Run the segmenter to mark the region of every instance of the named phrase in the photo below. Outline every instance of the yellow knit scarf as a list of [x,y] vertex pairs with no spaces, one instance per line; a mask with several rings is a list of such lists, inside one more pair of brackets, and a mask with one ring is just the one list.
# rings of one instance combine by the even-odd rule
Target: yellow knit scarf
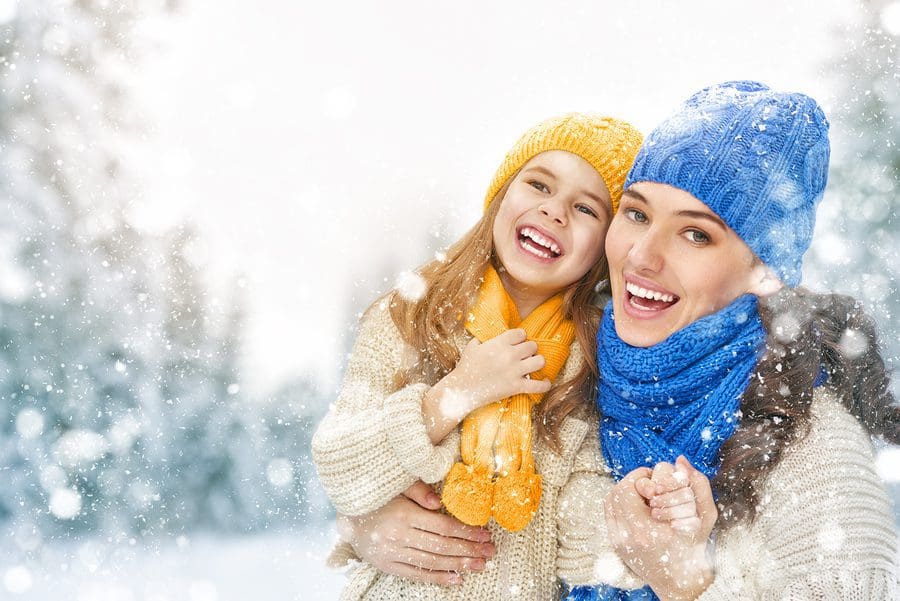
[[[538,508],[542,492],[540,476],[535,473],[532,451],[532,428],[531,407],[542,399],[543,394],[518,394],[474,411],[462,421],[461,462],[455,464],[446,477],[441,500],[451,514],[469,525],[485,525],[492,516],[503,527],[510,531],[519,531],[528,524]],[[530,375],[534,378],[554,380],[568,358],[570,346],[575,336],[574,323],[563,316],[561,294],[549,298],[522,321],[495,268],[489,266],[480,289],[478,300],[466,324],[467,331],[483,343],[512,328],[523,328],[528,339],[538,343],[538,352],[547,360],[544,368]]]

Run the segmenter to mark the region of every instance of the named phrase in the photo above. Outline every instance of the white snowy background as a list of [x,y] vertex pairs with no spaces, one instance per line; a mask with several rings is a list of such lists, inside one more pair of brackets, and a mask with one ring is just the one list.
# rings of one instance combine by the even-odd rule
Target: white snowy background
[[[694,90],[720,80],[750,78],[811,94],[832,118],[835,165],[805,273],[807,285],[861,296],[879,321],[889,358],[898,356],[896,195],[900,158],[895,125],[900,109],[896,43],[900,34],[900,1],[872,0],[561,2],[336,2],[200,0],[0,0],[0,155],[0,198],[7,208],[0,225],[0,598],[153,601],[336,598],[342,579],[322,564],[332,539],[332,514],[309,461],[309,437],[336,392],[358,313],[380,292],[467,230],[480,214],[482,192],[507,148],[527,127],[548,116],[574,110],[608,113],[628,119],[646,131]],[[896,448],[879,455],[879,468],[896,492],[900,466]]]

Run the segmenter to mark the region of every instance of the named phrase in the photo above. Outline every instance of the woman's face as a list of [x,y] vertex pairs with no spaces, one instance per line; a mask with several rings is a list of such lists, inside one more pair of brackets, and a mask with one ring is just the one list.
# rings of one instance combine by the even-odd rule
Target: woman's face
[[577,155],[565,151],[553,150],[541,153],[526,163],[510,182],[493,225],[494,249],[504,270],[501,274],[506,289],[522,312],[532,309],[548,298],[581,279],[603,256],[603,241],[611,219],[610,194],[602,178],[589,163]]
[[767,272],[747,245],[707,206],[688,192],[663,184],[638,181],[625,191],[619,209],[610,226],[606,241],[606,252],[609,263],[616,331],[621,339],[632,346],[645,347],[655,345],[696,320],[719,310],[746,292],[757,293]]

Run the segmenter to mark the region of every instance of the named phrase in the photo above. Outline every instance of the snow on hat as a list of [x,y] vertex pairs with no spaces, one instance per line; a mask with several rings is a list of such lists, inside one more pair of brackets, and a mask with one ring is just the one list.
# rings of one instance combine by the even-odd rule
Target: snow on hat
[[830,150],[827,119],[816,101],[804,94],[775,92],[762,83],[751,81],[732,81],[711,86],[694,94],[677,111],[648,135],[625,182],[626,188],[635,182],[647,181],[667,184],[689,192],[704,203],[729,225],[757,255],[786,285],[795,286],[800,282],[802,257],[810,245],[814,226],[816,205],[821,198],[826,184]]

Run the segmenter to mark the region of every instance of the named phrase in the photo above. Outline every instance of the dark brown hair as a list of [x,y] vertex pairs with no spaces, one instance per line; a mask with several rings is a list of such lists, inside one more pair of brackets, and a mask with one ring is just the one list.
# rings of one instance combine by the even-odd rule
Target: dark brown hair
[[764,477],[782,458],[786,448],[808,434],[814,386],[819,379],[832,389],[850,411],[870,433],[893,443],[900,443],[900,411],[889,389],[889,379],[879,349],[874,323],[855,299],[839,294],[815,294],[801,288],[785,290],[760,301],[759,310],[767,335],[765,350],[742,397],[740,427],[720,448],[721,467],[712,484],[718,495],[721,526],[726,528],[741,521],[751,521],[755,518]]

